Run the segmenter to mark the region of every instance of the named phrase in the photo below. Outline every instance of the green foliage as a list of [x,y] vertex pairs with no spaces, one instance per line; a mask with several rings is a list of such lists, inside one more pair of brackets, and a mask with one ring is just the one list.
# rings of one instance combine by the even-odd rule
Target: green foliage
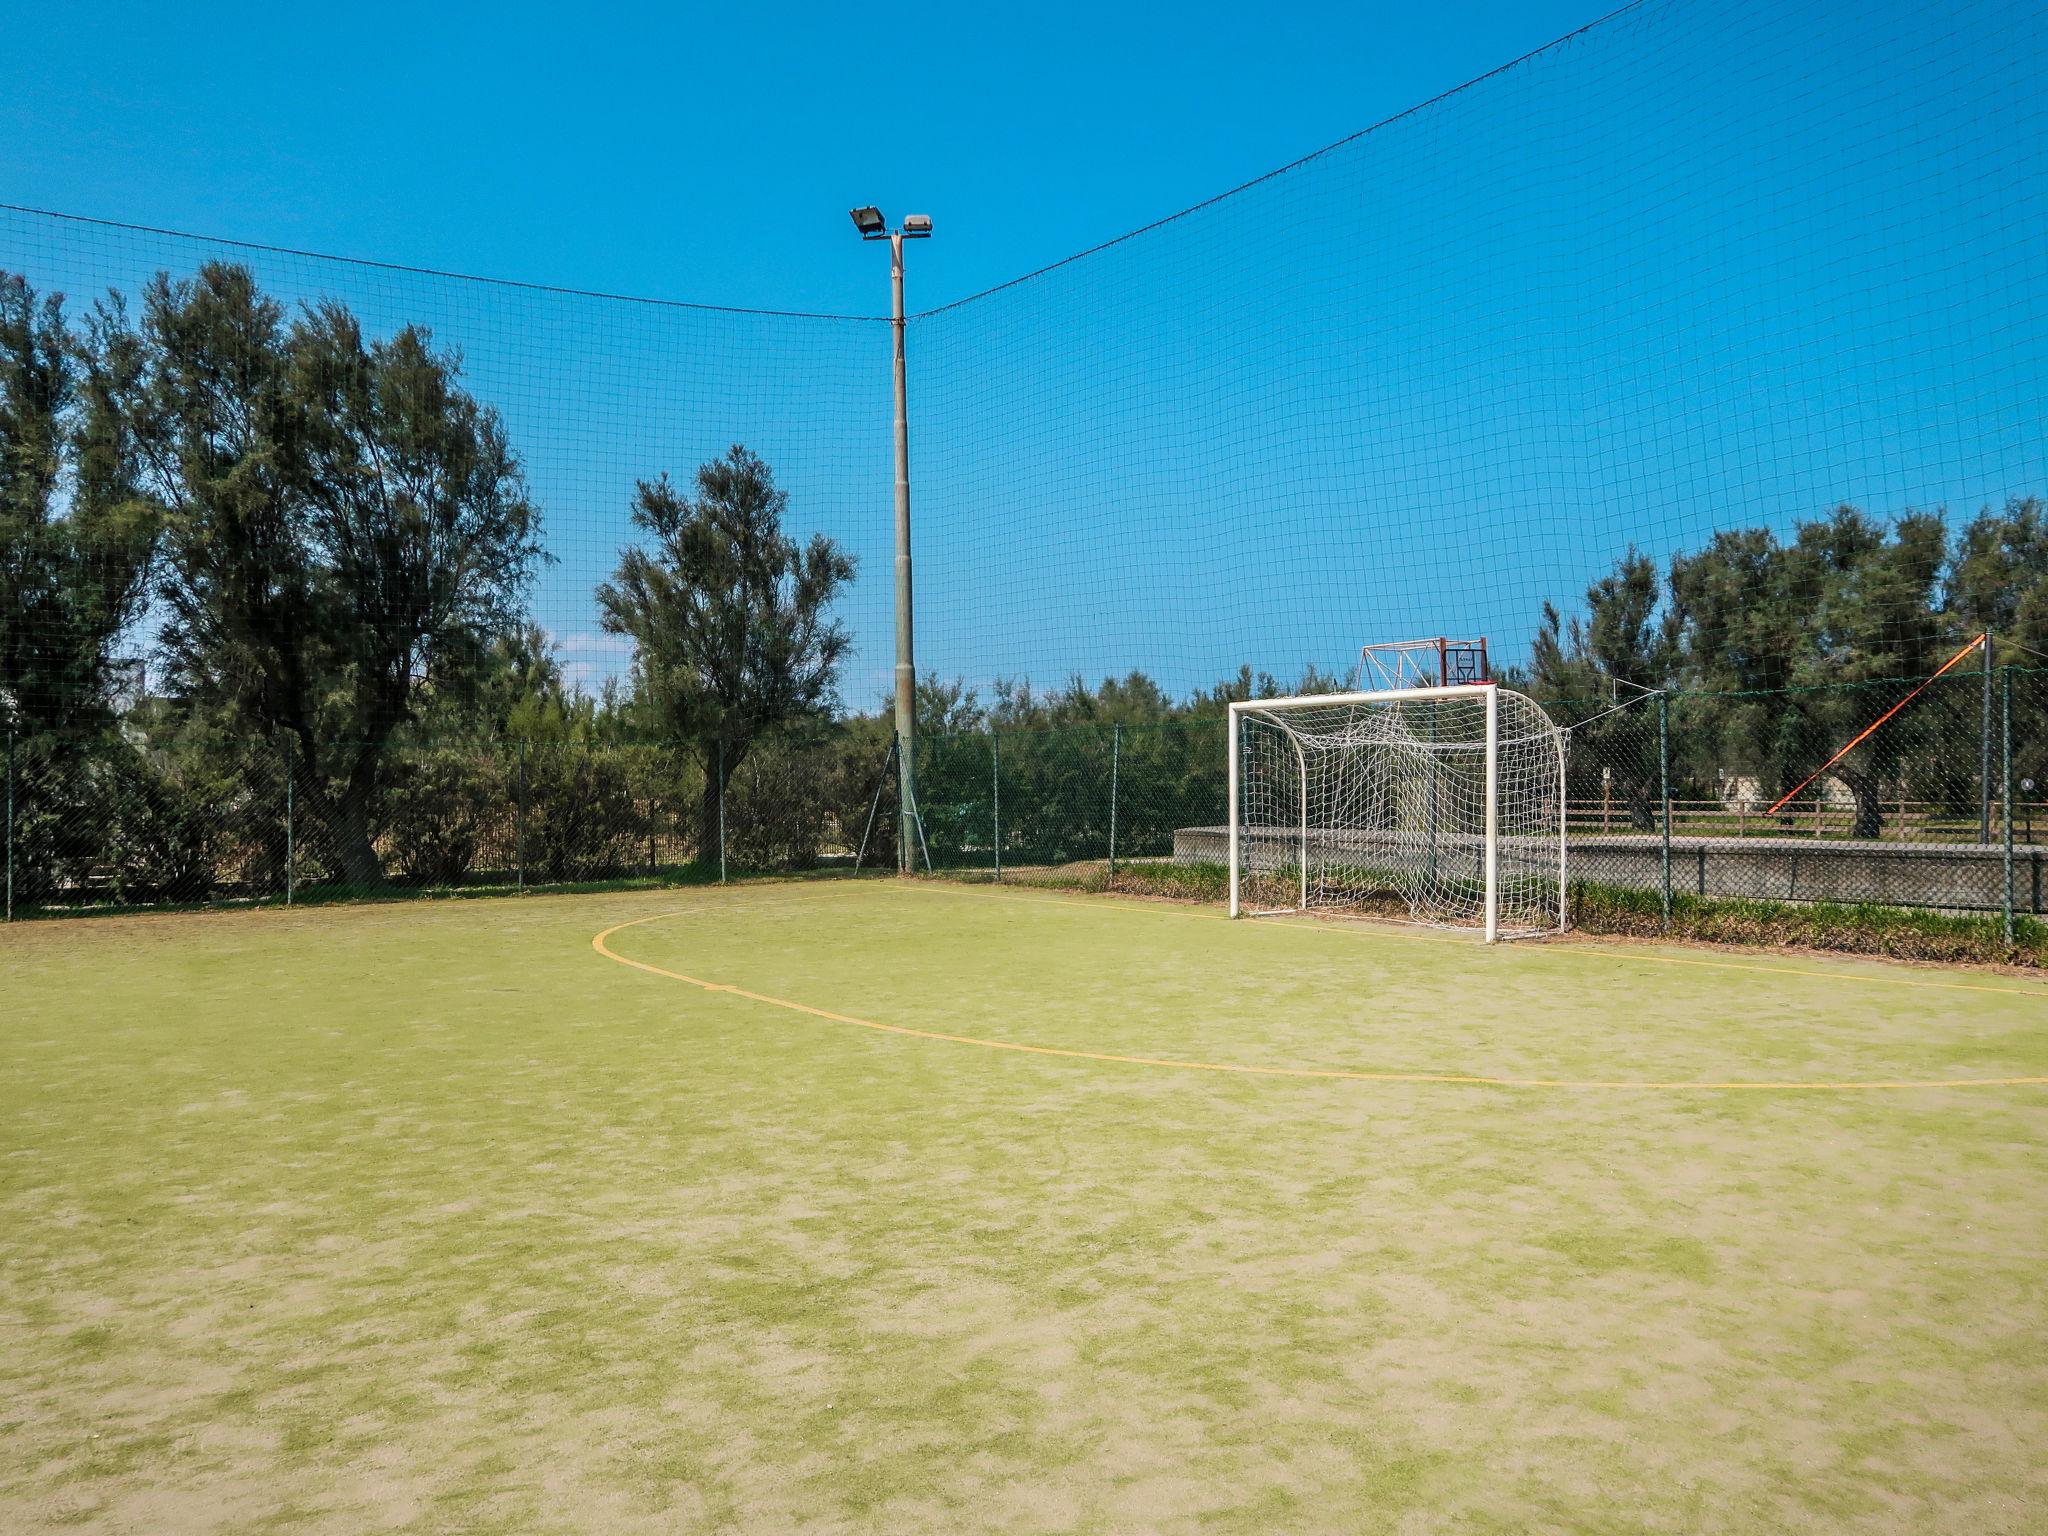
[[536,880],[549,883],[608,879],[645,865],[647,821],[625,753],[566,745],[529,748],[519,769],[518,790],[524,808],[522,840],[526,864]]
[[[1986,622],[2012,623],[2048,568],[2048,536],[2038,502],[2014,502],[2003,514],[1983,513],[1950,549],[1941,515],[1912,512],[1888,524],[1847,506],[1798,525],[1788,542],[1761,528],[1723,531],[1701,549],[1672,558],[1667,580],[1634,549],[1586,593],[1584,616],[1565,621],[1548,605],[1532,648],[1528,689],[1575,731],[1570,797],[1615,803],[1638,831],[1654,826],[1657,752],[1653,706],[1640,700],[1647,689],[1681,690],[1688,696],[1674,702],[1671,741],[1674,797],[1743,799],[1757,809],[1798,784],[1938,667]],[[1827,773],[1854,800],[1853,836],[1880,836],[1887,800],[1909,795],[1963,809],[1977,793],[1973,756],[1956,746],[1977,741],[1977,680],[1929,689],[1901,718],[1872,735]]]
[[1575,882],[1569,892],[1573,926],[1583,933],[1674,938],[1719,943],[1790,947],[1949,963],[2006,963],[2034,967],[2048,964],[2048,926],[2025,915],[2015,919],[2015,943],[2006,945],[2001,916],[1963,916],[1873,904],[1791,903],[1674,893],[1669,928],[1664,925],[1659,892]]
[[16,742],[13,865],[16,902],[25,908],[48,902],[70,905],[204,901],[218,894],[266,887],[281,871],[282,820],[259,814],[256,767],[213,745],[171,735],[153,748],[118,732],[94,736],[45,736]]
[[494,757],[454,747],[400,755],[384,805],[390,861],[408,882],[425,885],[456,885],[468,875],[488,837],[501,836],[514,814],[512,796],[500,763]]
[[698,819],[699,857],[716,850],[718,781],[738,771],[758,739],[778,727],[825,716],[836,702],[837,667],[851,639],[827,610],[855,571],[854,559],[821,533],[802,546],[782,531],[788,501],[765,461],[736,444],[725,457],[699,466],[694,501],[663,477],[639,484],[631,520],[656,546],[623,550],[614,576],[595,593],[605,629],[635,641],[634,692],[660,738],[694,743],[707,778]]
[[2039,496],[2012,497],[2000,511],[1984,510],[1959,536],[1948,579],[1948,603],[1965,630],[1986,632],[2037,651],[2048,649],[2048,507]]
[[67,322],[60,296],[38,297],[22,278],[0,271],[0,724],[20,733],[90,731],[102,728],[112,715],[120,682],[113,652],[121,633],[139,612],[157,526],[157,508],[139,492],[133,429],[120,408],[138,369],[136,344],[116,308],[103,308],[81,327]]
[[146,290],[135,410],[149,490],[164,508],[162,648],[174,686],[193,707],[254,736],[284,735],[293,741],[297,791],[338,874],[360,887],[382,877],[374,845],[391,739],[420,715],[428,696],[472,687],[494,637],[514,624],[529,577],[542,558],[538,510],[527,500],[517,460],[495,413],[461,390],[457,360],[414,326],[372,341],[343,306],[325,302],[290,318],[243,267],[208,262],[189,282],[159,276]]
[[728,777],[724,816],[724,834],[728,863],[735,869],[762,871],[803,871],[817,867],[826,844],[838,829],[833,807],[844,800],[844,788],[835,788],[831,781],[845,759],[825,731],[796,729],[778,732],[759,739],[739,770]]

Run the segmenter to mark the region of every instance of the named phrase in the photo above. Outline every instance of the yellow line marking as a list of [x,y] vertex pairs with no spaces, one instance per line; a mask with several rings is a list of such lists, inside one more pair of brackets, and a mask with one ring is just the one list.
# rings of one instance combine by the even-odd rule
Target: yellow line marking
[[692,976],[620,954],[606,943],[612,936],[630,928],[691,913],[671,910],[619,923],[592,936],[591,948],[607,959],[650,974],[824,1020],[892,1035],[1040,1056],[1211,1073],[1400,1084],[1462,1085],[1512,1089],[1699,1091],[1778,1090],[1855,1091],[2048,1085],[2048,1076],[1934,1080],[1845,1081],[1660,1081],[1515,1078],[1453,1073],[1387,1072],[1221,1063],[1088,1051],[982,1038],[875,1021]]
[[[1222,913],[1189,910],[1166,903],[1047,890],[1032,895],[986,890],[976,885],[911,882],[895,888],[944,895],[960,895],[975,899],[1063,905],[1141,912],[1226,923],[1240,922],[1262,927],[1302,928],[1408,942],[1468,946],[1476,940],[1417,931],[1392,922],[1378,923],[1366,918],[1328,919],[1273,917],[1234,920]],[[2048,1002],[2048,988],[1996,985],[1759,964],[1637,952],[1567,935],[1560,941],[1520,948],[1518,952],[1537,954],[1563,952],[1597,955],[1624,962],[1711,968],[1771,976],[1792,976],[1835,982],[2026,997]]]

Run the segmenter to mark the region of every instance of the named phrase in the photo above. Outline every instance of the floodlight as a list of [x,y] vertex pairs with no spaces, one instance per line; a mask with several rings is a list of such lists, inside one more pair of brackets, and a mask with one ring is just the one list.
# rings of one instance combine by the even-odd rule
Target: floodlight
[[906,236],[921,236],[928,237],[932,232],[932,221],[929,216],[916,214],[905,217],[903,231]]
[[886,221],[878,209],[872,206],[853,208],[849,214],[863,238],[877,236],[886,230]]

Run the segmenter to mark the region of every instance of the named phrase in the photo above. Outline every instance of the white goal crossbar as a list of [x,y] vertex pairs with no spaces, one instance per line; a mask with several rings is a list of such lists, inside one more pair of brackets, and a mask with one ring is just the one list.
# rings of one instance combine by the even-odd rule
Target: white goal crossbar
[[[1565,736],[1533,701],[1489,682],[1264,699],[1230,703],[1228,756],[1230,916],[1242,916],[1248,874],[1268,900],[1253,912],[1356,904],[1367,885],[1401,894],[1418,921],[1482,927],[1486,940],[1564,929],[1566,922],[1564,779]],[[1246,737],[1252,727],[1257,750],[1248,769]],[[1503,743],[1503,707],[1513,713],[1512,731]],[[1510,848],[1511,872],[1503,874],[1503,844]]]

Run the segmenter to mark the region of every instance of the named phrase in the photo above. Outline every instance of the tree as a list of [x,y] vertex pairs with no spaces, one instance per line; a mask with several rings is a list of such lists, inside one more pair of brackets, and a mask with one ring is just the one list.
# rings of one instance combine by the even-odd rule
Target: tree
[[117,309],[103,308],[79,331],[67,324],[61,295],[38,297],[22,278],[0,272],[0,720],[31,733],[69,733],[93,728],[109,717],[114,703],[113,649],[139,608],[157,527],[156,509],[138,489],[134,446],[120,403],[136,377],[137,348]]
[[782,531],[788,500],[765,461],[739,445],[698,468],[694,501],[663,477],[638,485],[631,520],[654,544],[622,550],[614,577],[597,588],[602,625],[635,642],[634,681],[643,701],[666,734],[694,745],[705,771],[697,841],[700,861],[715,856],[720,777],[731,775],[765,734],[800,721],[824,719],[836,701],[837,670],[850,636],[829,614],[830,603],[855,573],[854,559],[821,533],[802,546]]
[[2010,498],[2001,512],[1983,511],[1960,533],[1948,575],[1948,601],[1964,632],[1989,633],[2037,651],[2048,649],[2048,504],[2037,496]]
[[[1799,523],[1789,544],[1763,529],[1722,532],[1698,553],[1673,559],[1669,584],[1682,638],[1679,663],[1692,686],[1729,696],[1715,703],[1708,736],[1747,758],[1776,790],[1790,789],[1885,708],[1900,690],[1887,680],[1924,676],[1939,664],[1952,628],[1936,602],[1947,551],[1943,518],[1937,513],[1908,513],[1889,525],[1845,504],[1825,518]],[[1881,829],[1880,784],[1901,771],[1908,733],[1895,722],[1828,771],[1855,799],[1854,836],[1877,837]]]
[[1632,547],[1616,563],[1614,570],[1586,590],[1586,616],[1563,620],[1554,605],[1544,604],[1544,620],[1532,644],[1526,690],[1563,724],[1574,729],[1569,798],[1589,801],[1617,791],[1632,827],[1647,831],[1655,825],[1658,777],[1652,718],[1647,709],[1625,706],[1669,685],[1680,638],[1679,614],[1667,604],[1655,561]]
[[2003,662],[2017,661],[2034,670],[2009,677],[2014,782],[2048,780],[2048,690],[2043,689],[2041,654],[2048,651],[2048,504],[2037,496],[2011,498],[2000,511],[1983,510],[1958,537],[1947,580],[1947,600],[1963,634],[1990,632],[1997,652],[2004,642]]
[[369,340],[345,306],[323,302],[290,318],[242,266],[209,262],[188,282],[158,276],[145,291],[143,328],[146,371],[138,401],[148,484],[165,507],[162,652],[185,699],[234,728],[287,740],[300,802],[326,834],[327,854],[350,884],[372,884],[382,877],[374,845],[389,742],[433,694],[467,688],[494,637],[512,625],[541,551],[538,516],[498,416],[459,387],[459,362],[413,325],[382,341]]

